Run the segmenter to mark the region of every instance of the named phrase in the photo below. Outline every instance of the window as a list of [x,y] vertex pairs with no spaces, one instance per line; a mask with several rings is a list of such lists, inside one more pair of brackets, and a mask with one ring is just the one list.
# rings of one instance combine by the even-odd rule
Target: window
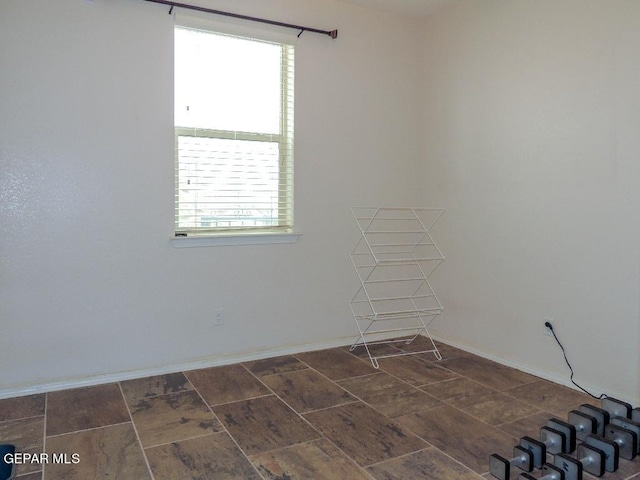
[[204,30],[175,26],[175,118],[176,160],[175,228],[177,236],[191,235],[291,232],[293,227],[293,93],[294,51],[291,45],[222,34]]

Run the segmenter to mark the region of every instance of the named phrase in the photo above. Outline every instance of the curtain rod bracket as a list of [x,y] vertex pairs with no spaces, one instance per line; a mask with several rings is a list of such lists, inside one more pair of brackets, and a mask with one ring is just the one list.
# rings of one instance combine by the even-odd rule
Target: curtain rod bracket
[[171,5],[168,13],[170,15],[172,14],[174,7],[174,5]]
[[299,39],[302,34],[303,32],[304,34],[305,29],[301,29],[297,36]]

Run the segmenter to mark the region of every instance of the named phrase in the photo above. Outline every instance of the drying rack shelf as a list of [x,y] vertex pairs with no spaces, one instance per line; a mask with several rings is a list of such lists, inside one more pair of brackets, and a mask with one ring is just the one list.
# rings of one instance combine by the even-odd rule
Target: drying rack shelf
[[[433,353],[438,360],[442,358],[427,328],[444,310],[429,282],[428,278],[446,258],[431,237],[430,230],[444,213],[444,209],[429,208],[359,207],[352,207],[351,211],[360,231],[361,237],[349,255],[361,285],[349,303],[360,335],[350,347],[351,351],[360,346],[364,347],[374,367],[379,368],[378,359],[382,358],[425,353]],[[425,350],[407,352],[391,350],[374,354],[369,346],[402,343],[409,344],[421,335],[429,339],[430,347]]]

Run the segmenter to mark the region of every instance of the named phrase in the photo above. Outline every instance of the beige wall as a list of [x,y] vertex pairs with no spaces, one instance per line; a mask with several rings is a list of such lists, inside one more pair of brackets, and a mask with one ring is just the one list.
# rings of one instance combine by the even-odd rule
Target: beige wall
[[550,317],[574,367],[577,381],[595,390],[640,403],[640,214],[640,171],[638,165],[640,146],[640,32],[640,3],[633,1],[566,0],[462,1],[428,19],[423,29],[424,157],[424,203],[447,206],[447,214],[440,226],[441,242],[447,253],[447,264],[437,272],[446,311],[436,328],[437,334],[556,380],[568,382],[569,372],[553,339],[544,335],[544,317]]
[[[2,328],[0,394],[8,395],[33,388],[52,388],[189,365],[195,362],[213,363],[251,356],[348,342],[356,333],[347,303],[358,285],[347,255],[358,237],[348,209],[351,204],[416,204],[420,179],[415,174],[418,151],[418,29],[411,22],[339,3],[298,0],[242,2],[242,13],[340,31],[338,40],[305,32],[297,43],[296,95],[295,206],[296,225],[302,236],[297,244],[175,249],[170,241],[173,229],[172,38],[173,20],[166,7],[132,0],[12,0],[0,2],[0,165],[2,201],[0,208],[0,284]],[[212,8],[241,11],[236,1],[203,1]],[[214,309],[225,309],[225,326],[213,328]]]

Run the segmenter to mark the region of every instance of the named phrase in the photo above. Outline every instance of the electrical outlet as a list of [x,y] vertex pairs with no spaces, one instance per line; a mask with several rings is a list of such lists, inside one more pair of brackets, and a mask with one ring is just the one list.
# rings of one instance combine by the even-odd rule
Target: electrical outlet
[[216,309],[214,312],[214,326],[220,326],[224,325],[224,309]]
[[547,325],[548,322],[551,326],[554,320],[553,318],[544,318],[544,334],[548,336],[553,336],[553,333],[551,329]]

